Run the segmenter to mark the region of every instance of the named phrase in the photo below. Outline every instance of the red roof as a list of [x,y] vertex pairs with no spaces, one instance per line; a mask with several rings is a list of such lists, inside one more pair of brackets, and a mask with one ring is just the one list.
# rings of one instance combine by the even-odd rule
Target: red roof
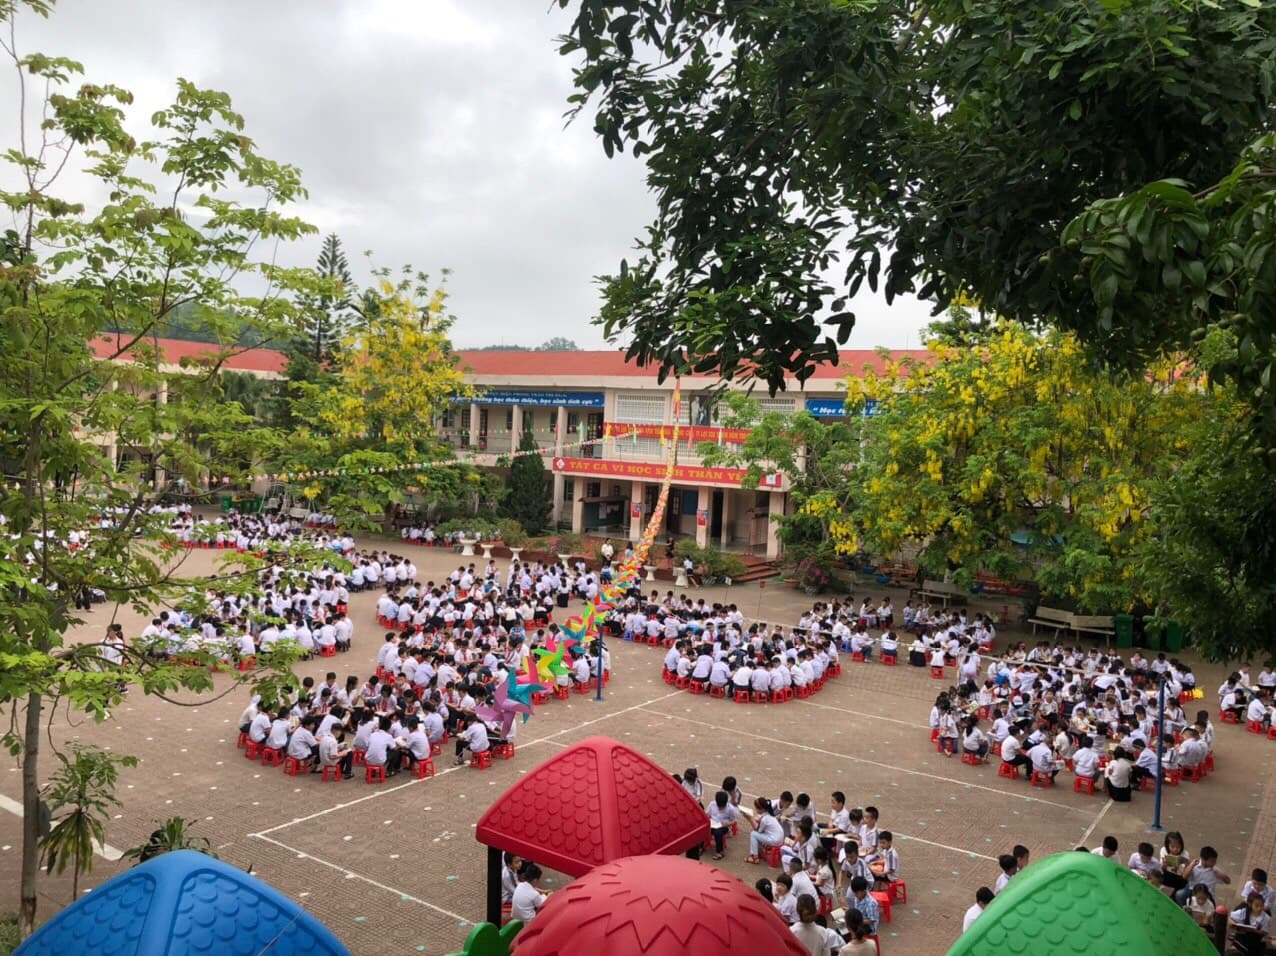
[[550,896],[535,918],[515,936],[510,956],[740,956],[747,953],[763,956],[805,956],[806,952],[774,907],[753,889],[725,871],[679,856],[639,856],[604,864]]
[[[186,360],[212,359],[225,354],[229,356],[223,363],[223,367],[233,370],[282,374],[287,364],[287,357],[284,353],[264,348],[243,349],[206,343],[164,338],[157,339],[145,338],[137,344],[141,347],[158,346],[162,361],[176,366]],[[114,357],[119,349],[129,342],[129,337],[105,334],[94,339],[89,342],[97,358],[106,359]],[[127,353],[122,358],[127,361]]]
[[485,845],[513,853],[574,877],[612,860],[639,854],[679,854],[709,837],[708,817],[698,803],[665,771],[643,755],[608,737],[590,737],[543,762],[497,800],[477,823],[476,838]]
[[[643,367],[625,360],[624,352],[619,350],[571,351],[466,350],[458,352],[462,368],[466,368],[476,376],[530,376],[637,377],[655,379],[657,373],[653,367]],[[884,366],[883,356],[877,349],[840,350],[838,365],[825,364],[817,366],[811,380],[840,380],[850,374],[861,372],[865,366],[880,374]],[[889,350],[886,357],[896,361],[909,357],[928,362],[933,356],[927,349]]]

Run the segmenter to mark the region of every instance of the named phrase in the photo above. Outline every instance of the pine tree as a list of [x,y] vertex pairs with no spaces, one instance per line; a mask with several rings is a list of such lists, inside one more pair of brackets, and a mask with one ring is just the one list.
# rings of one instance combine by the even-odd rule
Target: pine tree
[[[519,521],[529,535],[540,534],[548,524],[551,508],[552,480],[544,465],[542,458],[537,454],[522,454],[515,458],[511,467],[504,504],[505,515]],[[525,432],[520,443],[520,452],[534,451],[537,446],[531,432]]]
[[335,347],[348,329],[352,319],[352,305],[350,296],[355,288],[339,237],[335,233],[326,236],[317,261],[316,271],[322,277],[340,285],[340,292],[319,295],[308,304],[308,318],[305,325],[307,354],[317,363],[324,366],[331,361]]

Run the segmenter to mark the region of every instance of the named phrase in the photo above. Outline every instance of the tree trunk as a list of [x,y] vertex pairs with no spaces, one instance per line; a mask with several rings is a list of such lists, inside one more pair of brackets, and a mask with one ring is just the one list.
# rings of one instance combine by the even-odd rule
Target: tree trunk
[[25,939],[34,931],[37,905],[37,882],[40,833],[38,758],[39,754],[42,707],[42,695],[31,692],[28,696],[24,735],[22,768],[23,830],[20,893],[20,911],[19,928],[21,937]]

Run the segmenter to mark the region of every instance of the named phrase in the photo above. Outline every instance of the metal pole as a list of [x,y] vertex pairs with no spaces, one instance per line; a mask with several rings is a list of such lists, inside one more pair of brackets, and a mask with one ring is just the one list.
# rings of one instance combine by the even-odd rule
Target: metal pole
[[1163,672],[1160,676],[1158,698],[1157,742],[1156,781],[1154,803],[1154,819],[1151,825],[1152,831],[1160,831],[1164,829],[1161,823],[1163,776],[1162,766],[1164,751],[1165,685],[1165,677]]
[[595,702],[603,702],[603,696],[604,669],[603,662],[603,637],[606,625],[604,623],[599,625],[597,638],[598,650],[598,671],[596,681],[596,691]]

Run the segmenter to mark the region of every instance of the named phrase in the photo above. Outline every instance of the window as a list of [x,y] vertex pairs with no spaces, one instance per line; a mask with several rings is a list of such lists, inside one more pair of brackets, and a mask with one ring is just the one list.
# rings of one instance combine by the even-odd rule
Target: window
[[763,398],[759,400],[760,413],[764,415],[773,412],[777,412],[783,414],[793,414],[796,408],[796,399],[792,398],[778,398]]
[[506,408],[506,418],[505,429],[507,432],[513,430],[514,410],[512,406]]
[[602,496],[601,486],[601,482],[594,481],[586,483],[586,489],[585,498],[598,498]]
[[563,502],[571,502],[574,498],[574,480],[571,478],[565,478],[563,482]]
[[659,438],[637,438],[629,436],[615,438],[615,453],[622,459],[659,457],[663,454]]
[[616,397],[616,421],[624,423],[649,424],[664,424],[666,400],[663,394],[635,393],[622,393]]
[[709,427],[717,424],[719,420],[718,397],[716,393],[706,392],[683,396],[679,419],[681,424],[700,427]]
[[454,427],[456,423],[457,417],[454,407],[449,405],[444,407],[442,414],[441,425],[442,429],[449,429]]

